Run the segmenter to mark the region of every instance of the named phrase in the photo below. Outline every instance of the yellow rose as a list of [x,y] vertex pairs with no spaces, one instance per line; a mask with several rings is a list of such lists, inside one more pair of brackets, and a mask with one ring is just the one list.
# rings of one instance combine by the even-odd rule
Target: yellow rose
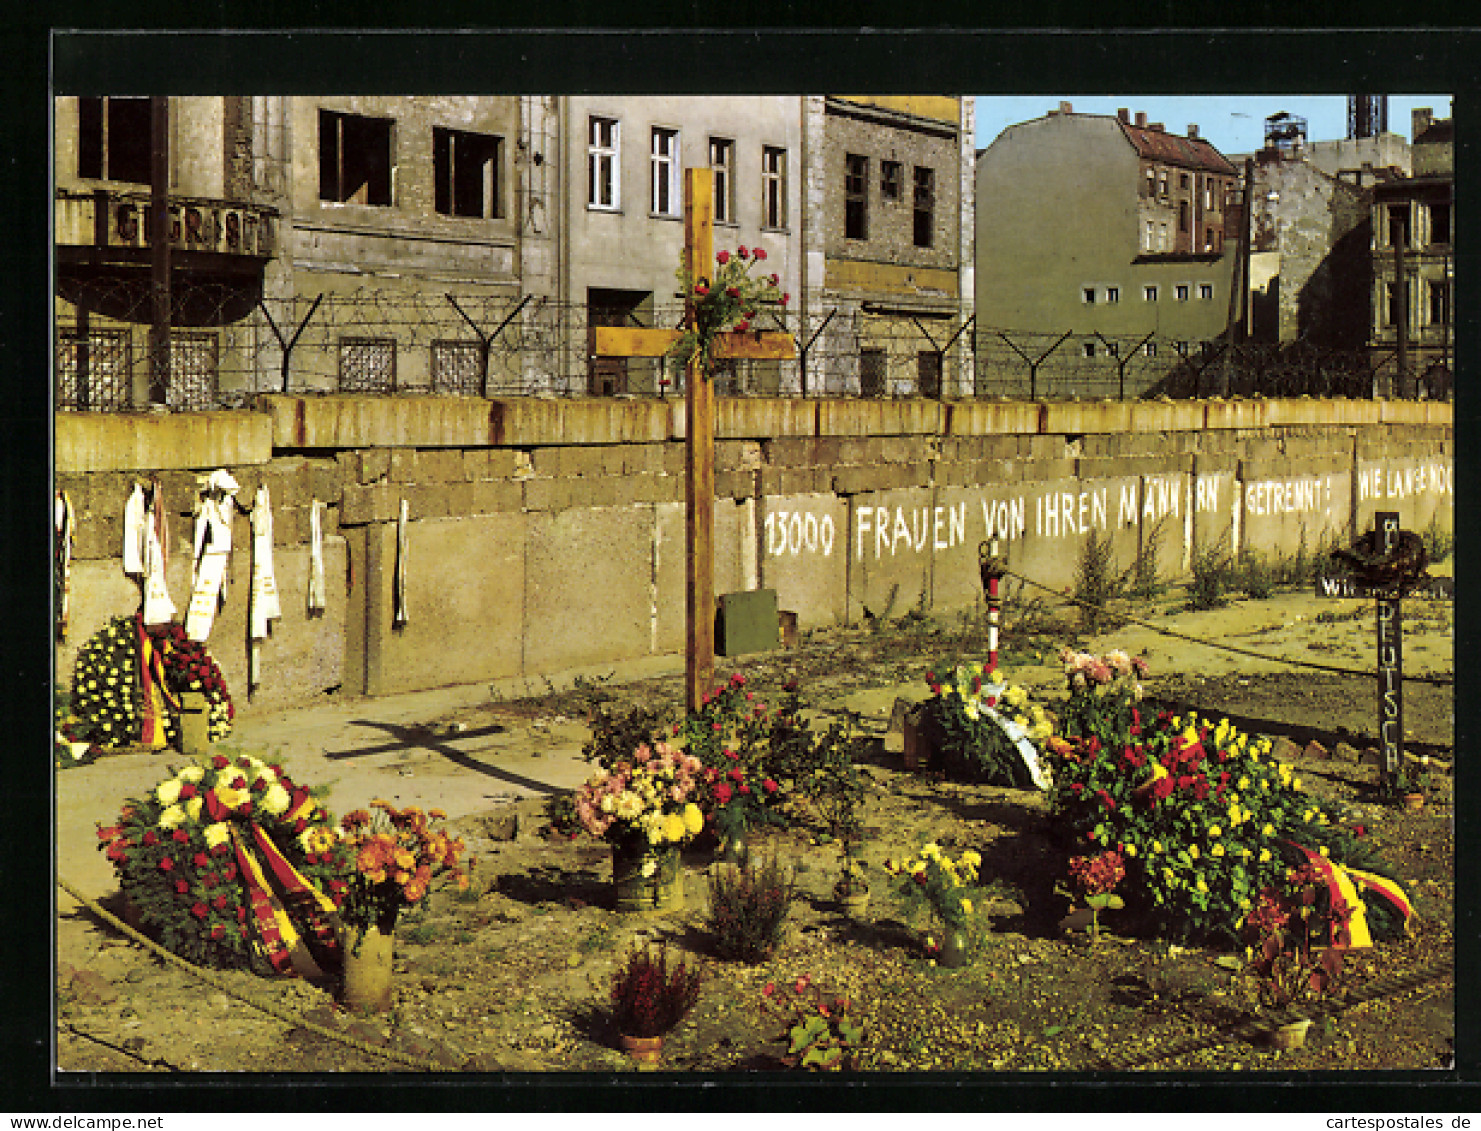
[[980,866],[981,862],[981,857],[976,851],[969,849],[964,851],[961,858],[962,862],[974,868]]
[[183,783],[179,780],[173,778],[160,783],[155,792],[156,798],[161,805],[167,807],[173,805],[179,797]]
[[174,829],[184,822],[186,818],[186,812],[178,805],[169,805],[161,814],[158,821],[159,826],[168,829]]
[[1188,853],[1192,859],[1198,859],[1200,855],[1200,851],[1197,844],[1191,844],[1188,849]]
[[1151,845],[1153,853],[1161,854],[1164,850],[1160,840],[1154,840]]
[[665,839],[671,842],[678,842],[683,840],[687,834],[687,828],[683,818],[680,814],[672,813],[665,816],[663,826]]
[[1269,849],[1262,849],[1258,858],[1260,863],[1266,863],[1270,861],[1271,855]]
[[189,799],[185,804],[185,809],[187,814],[192,821],[199,822],[201,813],[203,808],[203,798],[198,795]]
[[1213,825],[1209,827],[1208,832],[1210,837],[1216,838],[1220,836],[1222,832],[1221,826]]
[[1216,844],[1211,849],[1211,855],[1217,857],[1223,857],[1225,854],[1225,850],[1223,844]]
[[199,765],[190,765],[181,769],[176,776],[181,782],[198,783],[204,778],[204,768]]
[[1124,846],[1125,854],[1129,857],[1135,857],[1137,854],[1136,844],[1129,843]]
[[280,815],[286,811],[291,801],[291,797],[285,788],[279,783],[275,781],[264,793],[262,800],[262,806],[269,814]]
[[214,848],[230,840],[229,826],[223,822],[218,822],[206,826],[204,830],[204,839],[208,848]]
[[218,786],[215,790],[216,795],[222,806],[229,810],[235,810],[249,799],[249,793],[245,790],[234,789],[228,786]]
[[691,802],[686,805],[681,816],[687,832],[692,835],[697,834],[703,829],[704,819],[703,814],[697,805]]
[[1207,893],[1209,890],[1205,881],[1200,877],[1195,884],[1197,890],[1202,893]]

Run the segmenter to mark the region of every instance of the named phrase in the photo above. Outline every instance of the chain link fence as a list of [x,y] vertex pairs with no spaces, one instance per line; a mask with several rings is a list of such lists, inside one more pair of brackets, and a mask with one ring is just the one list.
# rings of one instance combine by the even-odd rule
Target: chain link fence
[[[605,302],[572,304],[511,292],[452,293],[380,288],[276,298],[225,285],[175,284],[168,379],[153,380],[147,287],[73,282],[63,284],[57,315],[54,389],[59,410],[126,411],[155,409],[188,410],[241,407],[263,392],[489,396],[670,396],[683,394],[684,369],[669,357],[597,357],[591,344],[596,326],[679,327],[683,306],[617,297]],[[997,329],[955,315],[824,304],[814,309],[763,315],[755,329],[791,334],[799,355],[785,361],[719,361],[714,378],[720,395],[902,398],[1125,399],[1159,396],[1449,397],[1449,365],[1411,357],[1407,374],[1395,375],[1393,352],[1319,349],[1303,343],[1263,344]]]

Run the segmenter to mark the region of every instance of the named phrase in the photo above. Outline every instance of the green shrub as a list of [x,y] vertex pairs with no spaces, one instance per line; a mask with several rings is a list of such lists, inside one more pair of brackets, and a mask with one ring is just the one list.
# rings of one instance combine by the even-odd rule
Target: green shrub
[[1114,620],[1110,615],[1107,606],[1110,601],[1120,596],[1126,587],[1126,578],[1116,573],[1111,535],[1107,534],[1103,537],[1092,531],[1082,545],[1076,567],[1073,592],[1082,612],[1082,624],[1085,631],[1092,634],[1098,633],[1102,626]]
[[1454,549],[1454,531],[1442,526],[1436,514],[1421,532],[1421,538],[1430,562],[1435,563],[1441,562],[1450,557]]
[[592,736],[582,748],[584,759],[610,769],[618,760],[629,758],[640,745],[653,745],[666,737],[668,726],[667,714],[660,709],[639,706],[622,709],[600,707],[593,713],[591,721]]
[[716,865],[709,876],[710,902],[708,926],[714,936],[716,952],[722,957],[749,963],[762,962],[769,958],[780,944],[795,895],[794,875],[782,866],[774,854],[761,863],[742,866]]
[[1190,609],[1205,610],[1221,607],[1228,603],[1226,594],[1231,584],[1233,569],[1226,542],[1222,540],[1212,546],[1195,549],[1191,561],[1191,580],[1188,588]]
[[1274,595],[1281,572],[1281,567],[1259,551],[1246,551],[1239,559],[1233,571],[1232,579],[1235,586],[1249,597],[1256,599],[1266,599]]

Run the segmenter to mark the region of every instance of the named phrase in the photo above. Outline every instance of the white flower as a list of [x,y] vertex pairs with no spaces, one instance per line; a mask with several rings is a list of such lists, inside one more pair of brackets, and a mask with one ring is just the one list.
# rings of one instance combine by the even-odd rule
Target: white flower
[[656,862],[650,858],[645,858],[641,870],[641,874],[643,878],[651,878],[655,873],[657,869]]
[[183,783],[179,780],[173,778],[160,783],[155,792],[156,798],[160,804],[167,807],[173,806],[179,797]]
[[224,821],[207,825],[204,829],[204,839],[208,848],[214,848],[221,844],[226,843],[230,838],[229,826]]
[[290,795],[280,783],[274,782],[263,795],[262,806],[269,814],[280,815],[286,811],[291,799]]
[[205,771],[203,767],[199,765],[190,765],[181,769],[176,776],[181,782],[198,783],[203,779]]
[[185,810],[178,805],[172,804],[163,811],[158,820],[158,826],[172,830],[182,824],[186,818]]

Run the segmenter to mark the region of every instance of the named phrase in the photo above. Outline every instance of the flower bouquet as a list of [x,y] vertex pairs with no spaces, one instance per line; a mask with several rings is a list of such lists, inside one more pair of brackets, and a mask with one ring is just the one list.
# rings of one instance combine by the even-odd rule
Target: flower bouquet
[[1103,744],[1130,725],[1130,713],[1144,695],[1140,680],[1147,676],[1149,668],[1144,658],[1131,656],[1123,650],[1114,649],[1100,656],[1065,648],[1060,653],[1070,694],[1067,702],[1061,712],[1060,732],[1067,737],[1087,737],[1094,734]]
[[354,810],[342,818],[335,851],[348,878],[343,885],[339,916],[346,927],[362,932],[372,927],[384,934],[391,934],[401,911],[421,901],[429,893],[434,879],[449,876],[460,890],[466,890],[471,880],[466,866],[458,860],[466,848],[463,841],[430,824],[447,816],[441,809],[423,810],[413,805],[399,811],[386,800],[372,800],[370,810]]
[[716,255],[716,268],[713,277],[694,279],[682,258],[678,276],[682,292],[694,308],[693,324],[687,324],[671,349],[669,355],[685,365],[698,356],[702,373],[711,373],[713,344],[716,336],[727,331],[746,332],[764,308],[784,309],[791,297],[781,291],[779,275],[760,272],[753,275],[751,270],[768,257],[763,249],[740,246],[734,254],[722,249]]
[[[971,849],[966,850],[955,860],[941,852],[940,847],[933,842],[925,845],[916,858],[904,863],[887,860],[884,869],[898,879],[898,891],[910,915],[917,918],[925,910],[943,929],[944,937],[939,945],[932,935],[926,938],[926,950],[952,966],[965,961],[966,934],[974,908],[968,890],[977,884],[982,857]],[[961,950],[961,954],[949,954],[948,950]]]
[[1125,862],[1120,850],[1111,849],[1094,856],[1075,856],[1069,862],[1069,870],[1076,888],[1083,897],[1090,912],[1090,937],[1092,946],[1099,942],[1099,915],[1102,910],[1119,910],[1125,907],[1123,899],[1113,891],[1125,877]]
[[1043,707],[1032,701],[1028,690],[999,679],[996,671],[986,669],[980,661],[956,666],[944,679],[938,680],[933,670],[925,676],[934,696],[923,704],[923,721],[933,746],[940,752],[944,769],[950,776],[1025,789],[1047,789],[1051,783],[1040,760],[1042,745],[1052,733],[1053,725]]
[[698,789],[699,759],[665,743],[640,744],[629,759],[618,759],[610,768],[600,766],[576,794],[576,815],[585,831],[609,841],[613,847],[614,882],[619,910],[675,906],[682,897],[678,887],[678,848],[705,827],[703,814],[693,799]]
[[144,797],[128,800],[114,825],[99,828],[100,847],[114,867],[124,896],[137,912],[141,927],[174,953],[197,964],[312,973],[336,951],[331,919],[345,889],[333,848],[336,839],[327,813],[278,767],[244,754],[231,759],[222,753],[203,764],[186,764]]

